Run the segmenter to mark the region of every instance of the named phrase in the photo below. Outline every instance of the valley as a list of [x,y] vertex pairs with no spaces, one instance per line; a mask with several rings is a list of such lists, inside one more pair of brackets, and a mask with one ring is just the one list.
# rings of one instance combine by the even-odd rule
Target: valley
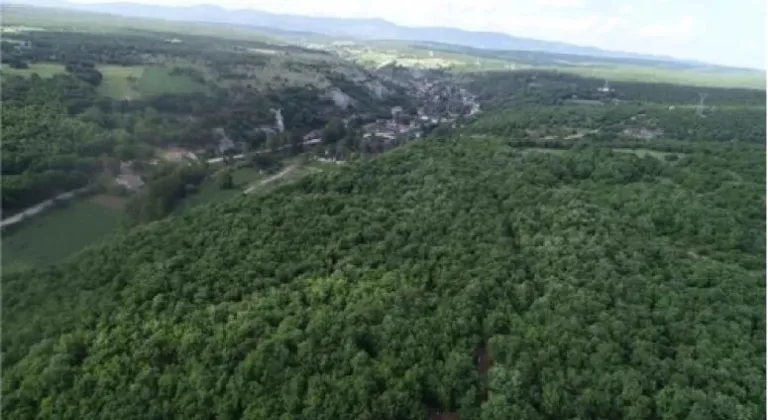
[[501,51],[422,41],[360,39],[224,24],[188,22],[3,5],[2,60],[2,417],[9,419],[277,419],[762,419],[765,407],[766,86],[743,72],[603,52],[591,57],[541,51]]

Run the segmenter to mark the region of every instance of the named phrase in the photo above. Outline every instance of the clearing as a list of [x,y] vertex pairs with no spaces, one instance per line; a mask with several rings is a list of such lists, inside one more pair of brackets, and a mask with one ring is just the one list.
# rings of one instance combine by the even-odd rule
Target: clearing
[[111,195],[101,194],[90,198],[90,202],[100,205],[109,209],[118,210],[123,210],[127,202],[126,198]]
[[146,67],[142,73],[138,81],[138,90],[144,96],[152,96],[167,93],[186,93],[207,92],[207,87],[201,83],[184,74],[179,74],[171,75],[171,69],[160,67]]
[[24,76],[28,76],[36,72],[41,78],[49,78],[61,73],[65,73],[65,65],[58,63],[31,63],[27,69],[17,69],[4,65],[0,67],[2,74],[12,74]]
[[263,176],[257,169],[249,167],[242,167],[233,170],[232,175],[233,176],[234,188],[230,189],[221,189],[217,183],[215,175],[209,176],[198,188],[196,193],[185,198],[174,212],[180,212],[186,209],[202,204],[226,199],[236,195],[242,193],[244,187]]
[[295,171],[297,169],[297,165],[293,164],[285,168],[278,173],[251,185],[244,191],[247,195],[252,192],[258,188],[274,182],[283,178]]
[[207,92],[207,87],[184,74],[171,75],[171,70],[163,67],[127,66],[118,66],[106,65],[98,66],[98,70],[103,73],[104,78],[99,88],[99,92],[103,95],[118,99],[135,99],[167,93],[180,93]]
[[128,66],[106,65],[100,65],[96,67],[103,75],[102,83],[99,85],[98,90],[100,94],[117,99],[135,99],[141,96],[137,84],[137,82],[142,75],[145,69],[143,66]]
[[3,232],[2,243],[2,266],[4,270],[13,270],[24,267],[49,265],[58,262],[82,249],[107,237],[119,229],[122,217],[121,212],[87,200],[73,200],[60,208],[52,209],[8,229]]
[[584,66],[567,66],[556,68],[560,71],[579,75],[617,81],[654,83],[666,83],[708,87],[720,87],[765,89],[766,85],[765,74],[757,71],[745,73],[719,73],[708,71],[704,69],[698,71],[694,70],[670,69],[650,66],[646,67],[634,66],[617,66],[613,67],[597,66],[592,67]]

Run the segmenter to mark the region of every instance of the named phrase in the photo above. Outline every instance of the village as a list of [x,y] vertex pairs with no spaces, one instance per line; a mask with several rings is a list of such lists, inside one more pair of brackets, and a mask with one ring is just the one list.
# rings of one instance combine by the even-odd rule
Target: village
[[[375,155],[407,142],[420,139],[437,126],[445,125],[455,128],[460,119],[474,116],[480,112],[480,106],[474,96],[465,89],[451,83],[422,80],[417,80],[413,87],[420,106],[410,113],[401,106],[391,107],[389,118],[379,118],[365,123],[357,130],[358,138],[354,139],[358,149],[368,155]],[[272,149],[266,148],[251,150],[245,142],[238,142],[231,139],[223,127],[212,130],[211,137],[216,147],[212,149],[190,150],[179,147],[164,149],[158,152],[156,158],[150,161],[150,165],[157,166],[162,162],[178,164],[190,164],[204,162],[211,164],[242,160],[255,155],[264,155],[290,148],[290,144],[282,144]],[[343,148],[351,145],[329,145],[323,137],[325,128],[317,128],[302,135],[301,150],[311,152],[316,161],[343,164],[348,152]],[[145,180],[132,162],[120,162],[120,172],[115,176],[115,183],[130,192],[136,192],[144,188]],[[286,126],[280,109],[273,109],[274,123],[254,129],[264,133],[267,140],[265,144],[270,144],[269,139],[279,136],[293,128]],[[351,121],[359,120],[361,116],[345,104],[344,108],[351,110],[346,117],[342,119],[345,129],[349,127]]]

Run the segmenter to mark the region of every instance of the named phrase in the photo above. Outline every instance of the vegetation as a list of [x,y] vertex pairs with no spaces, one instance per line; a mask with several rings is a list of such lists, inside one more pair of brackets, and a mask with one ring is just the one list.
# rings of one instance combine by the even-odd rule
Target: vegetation
[[24,222],[19,226],[12,226],[2,230],[2,267],[4,275],[23,268],[42,267],[58,263],[90,245],[96,244],[119,231],[123,221],[123,215],[119,209],[105,206],[91,198],[84,200],[76,200],[70,203],[62,202],[58,208]]
[[[716,154],[692,152],[675,162],[594,148],[560,154],[521,154],[499,139],[434,139],[393,151],[384,157],[304,179],[257,198],[246,196],[192,209],[179,217],[145,226],[58,267],[8,275],[4,280],[4,418],[25,418],[39,411],[67,418],[223,417],[423,418],[429,410],[455,411],[463,418],[682,418],[712,415],[735,418],[760,418],[764,397],[765,320],[761,309],[765,291],[764,154],[731,146]],[[494,367],[477,369],[477,358],[491,357]]]
[[[601,91],[602,80],[540,70],[455,75],[442,69],[419,75],[450,82],[437,96],[465,87],[478,95],[484,113],[460,118],[467,103],[419,103],[409,94],[419,86],[410,70],[394,65],[372,73],[297,47],[268,44],[235,28],[229,39],[207,37],[205,24],[196,33],[172,34],[128,18],[110,33],[66,31],[68,24],[102,28],[100,21],[65,13],[55,18],[31,14],[29,26],[57,20],[58,30],[3,32],[2,210],[13,213],[63,191],[99,183],[102,193],[3,231],[2,418],[214,419],[218,418],[417,419],[432,417],[471,419],[762,419],[765,401],[765,91],[611,82],[613,90]],[[423,122],[419,134],[427,139],[396,148],[404,139],[385,141],[362,136],[366,122],[395,119],[395,104],[408,122],[422,106],[456,118],[441,124]],[[347,160],[344,165],[309,161],[314,153]],[[708,94],[703,112],[695,108],[700,93]],[[320,143],[308,154],[306,138]]]
[[[377,101],[369,99],[373,93],[336,73],[334,62],[293,60],[250,52],[267,44],[259,41],[229,41],[201,36],[139,31],[118,34],[56,30],[14,31],[3,38],[3,72],[2,87],[4,139],[3,146],[3,211],[14,212],[66,190],[83,186],[104,174],[104,159],[150,160],[154,153],[151,149],[179,146],[211,156],[219,153],[215,131],[219,131],[232,140],[233,149],[261,148],[267,143],[263,128],[275,125],[273,109],[281,109],[288,130],[275,146],[280,147],[314,129],[321,129],[330,121],[341,116],[341,110],[324,95],[324,88],[316,86],[295,86],[281,77],[257,82],[252,78],[273,61],[281,68],[295,72],[312,72],[343,87],[363,121],[389,111],[390,101],[410,103],[404,88],[389,84],[387,100]],[[302,53],[302,48],[273,45],[279,51]]]
[[605,93],[599,89],[605,85],[605,79],[587,78],[568,73],[536,70],[514,72],[494,72],[478,73],[468,77],[468,85],[471,90],[477,92],[481,102],[485,107],[502,108],[524,105],[560,105],[571,99],[590,100],[609,102],[618,101],[626,101],[662,103],[666,105],[695,105],[699,103],[701,94],[706,94],[705,105],[749,107],[750,106],[765,107],[765,90],[704,87],[699,87],[676,84],[645,82],[625,82],[611,81],[609,85],[610,91]]

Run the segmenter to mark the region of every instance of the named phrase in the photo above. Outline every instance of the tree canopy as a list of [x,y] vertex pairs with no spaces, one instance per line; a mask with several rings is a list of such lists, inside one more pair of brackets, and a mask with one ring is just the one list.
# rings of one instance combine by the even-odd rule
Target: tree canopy
[[763,417],[765,396],[765,238],[765,152],[732,148],[717,154],[692,151],[674,161],[599,148],[551,153],[520,149],[506,140],[468,137],[433,138],[333,171],[310,176],[260,197],[246,196],[196,208],[171,218],[143,226],[57,266],[7,275],[3,291],[3,417],[81,419],[214,418],[422,419],[434,412],[454,412],[463,419],[751,419]]

